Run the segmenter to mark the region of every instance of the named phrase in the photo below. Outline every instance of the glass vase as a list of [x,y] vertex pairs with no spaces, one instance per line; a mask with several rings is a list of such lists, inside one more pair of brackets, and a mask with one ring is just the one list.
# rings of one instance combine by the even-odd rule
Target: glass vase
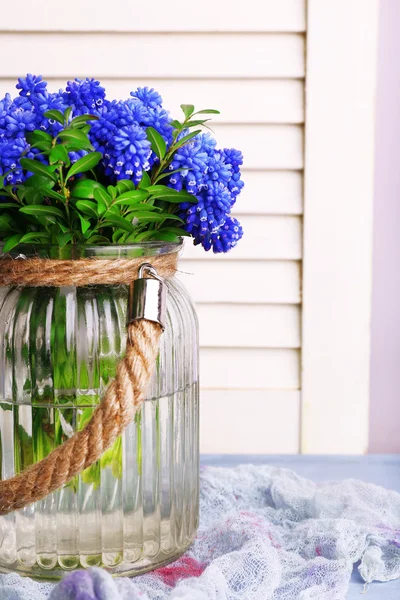
[[[194,308],[182,284],[174,277],[167,280],[167,321],[155,370],[146,400],[125,432],[101,458],[62,488],[37,503],[0,518],[0,570],[17,572],[35,577],[58,578],[66,571],[83,567],[102,566],[114,574],[135,575],[168,563],[182,554],[192,542],[198,525],[198,473],[199,467],[198,420],[198,326]],[[113,378],[126,344],[127,286],[96,285],[84,287],[18,287],[0,288],[0,479],[7,479],[40,460],[88,422],[108,383]],[[17,251],[23,256],[77,259],[84,257],[108,258],[149,257],[178,251],[181,245],[150,242],[139,246],[76,247],[59,250],[54,247],[22,247]]]

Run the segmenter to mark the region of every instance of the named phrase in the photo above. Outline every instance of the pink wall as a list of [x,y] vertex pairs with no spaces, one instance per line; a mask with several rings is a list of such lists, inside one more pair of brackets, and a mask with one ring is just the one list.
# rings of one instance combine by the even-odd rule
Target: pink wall
[[370,452],[400,452],[400,234],[400,0],[381,0],[377,104],[375,189],[372,317],[371,392],[370,427]]

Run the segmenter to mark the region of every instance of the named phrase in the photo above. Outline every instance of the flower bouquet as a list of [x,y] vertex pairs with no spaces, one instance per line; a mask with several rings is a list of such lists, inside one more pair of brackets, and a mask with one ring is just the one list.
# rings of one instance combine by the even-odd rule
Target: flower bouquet
[[0,203],[0,240],[4,240],[3,253],[25,243],[55,244],[62,248],[68,244],[124,244],[155,240],[176,241],[181,235],[192,236],[194,243],[218,253],[230,250],[242,236],[242,228],[230,212],[243,186],[240,170],[243,155],[235,149],[217,150],[215,139],[208,133],[203,133],[198,127],[208,127],[207,115],[218,114],[217,110],[207,109],[196,111],[193,105],[182,105],[183,120],[172,120],[162,105],[162,99],[154,89],[139,88],[125,101],[106,100],[104,89],[97,80],[69,81],[64,92],[49,93],[43,78],[29,75],[17,84],[19,96],[12,100],[8,94],[0,103],[0,188],[3,199]]

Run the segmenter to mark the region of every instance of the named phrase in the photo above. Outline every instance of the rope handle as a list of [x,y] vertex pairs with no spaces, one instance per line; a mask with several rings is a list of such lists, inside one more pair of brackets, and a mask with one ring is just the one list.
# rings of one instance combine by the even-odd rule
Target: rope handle
[[[12,478],[0,482],[0,515],[4,515],[42,499],[59,488],[100,458],[104,451],[108,449],[123,432],[143,403],[146,391],[152,375],[159,350],[160,340],[164,328],[166,305],[166,286],[156,270],[147,262],[139,267],[139,277],[130,284],[127,331],[127,346],[125,355],[118,364],[116,376],[106,390],[101,403],[97,406],[88,424],[43,459]],[[143,277],[147,271],[151,278]]]

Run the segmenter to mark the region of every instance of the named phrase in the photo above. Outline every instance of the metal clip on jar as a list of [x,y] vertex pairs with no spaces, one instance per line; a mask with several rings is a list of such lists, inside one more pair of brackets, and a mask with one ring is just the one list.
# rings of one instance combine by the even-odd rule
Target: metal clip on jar
[[[166,289],[164,281],[158,274],[155,268],[150,263],[144,263],[139,269],[138,278],[131,283],[129,291],[128,314],[128,324],[137,320],[146,319],[160,324],[163,330],[165,329],[166,313]],[[149,273],[150,277],[144,278],[145,273]]]

